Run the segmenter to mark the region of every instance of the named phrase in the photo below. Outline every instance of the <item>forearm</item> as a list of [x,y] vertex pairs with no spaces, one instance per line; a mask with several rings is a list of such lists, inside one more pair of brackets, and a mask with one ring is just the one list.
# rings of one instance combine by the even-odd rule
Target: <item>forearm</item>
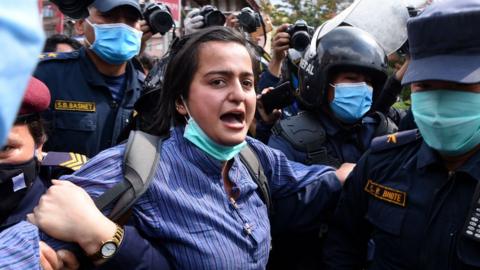
[[387,114],[389,110],[390,107],[396,102],[397,98],[397,97],[400,93],[402,89],[401,82],[393,75],[388,78],[383,88],[381,93],[375,103],[373,109],[382,113]]

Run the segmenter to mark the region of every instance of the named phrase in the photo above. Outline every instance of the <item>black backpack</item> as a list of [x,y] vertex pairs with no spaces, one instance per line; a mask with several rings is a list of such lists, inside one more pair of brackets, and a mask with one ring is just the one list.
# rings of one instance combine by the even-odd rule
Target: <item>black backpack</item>
[[[108,217],[117,223],[124,224],[130,215],[130,210],[139,197],[146,191],[155,174],[156,165],[160,160],[162,145],[163,141],[169,136],[156,136],[137,130],[131,131],[126,145],[123,164],[124,174],[124,180],[118,183],[98,197],[94,200],[98,209],[105,210],[107,206],[114,204],[113,209]],[[243,164],[245,165],[258,187],[257,191],[261,199],[265,203],[270,214],[272,205],[267,178],[257,156],[248,145],[240,153],[240,158]]]

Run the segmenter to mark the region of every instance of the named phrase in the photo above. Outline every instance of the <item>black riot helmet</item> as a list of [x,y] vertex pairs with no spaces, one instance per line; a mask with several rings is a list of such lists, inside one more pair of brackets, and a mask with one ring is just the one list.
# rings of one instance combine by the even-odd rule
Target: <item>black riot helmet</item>
[[371,35],[360,29],[350,26],[339,26],[329,32],[322,37],[317,38],[322,29],[317,29],[312,40],[299,65],[299,100],[307,109],[319,109],[327,101],[326,92],[328,84],[331,80],[333,75],[342,71],[353,71],[369,75],[372,79],[373,93],[373,101],[380,94],[387,77],[386,71],[387,65],[387,59],[384,50],[374,39]]

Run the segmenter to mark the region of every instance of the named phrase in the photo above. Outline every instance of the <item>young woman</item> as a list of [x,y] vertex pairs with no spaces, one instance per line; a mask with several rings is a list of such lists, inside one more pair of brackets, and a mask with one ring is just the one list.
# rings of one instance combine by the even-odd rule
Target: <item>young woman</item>
[[[244,38],[237,32],[225,27],[210,27],[180,40],[172,50],[172,57],[166,71],[164,87],[157,102],[156,121],[149,132],[170,136],[163,143],[155,177],[148,190],[134,205],[131,225],[122,228],[106,218],[95,206],[84,190],[67,181],[57,181],[42,199],[30,219],[54,238],[78,243],[88,255],[98,254],[104,242],[116,237],[123,239],[108,259],[104,266],[129,269],[142,267],[159,269],[158,260],[165,255],[175,269],[263,269],[266,265],[270,248],[270,222],[266,207],[257,192],[257,186],[237,153],[244,147],[252,147],[265,171],[274,205],[285,197],[298,193],[297,204],[280,204],[271,220],[278,229],[290,229],[316,225],[324,212],[330,210],[337,198],[343,179],[351,168],[347,166],[336,172],[332,167],[317,165],[308,167],[288,160],[281,152],[271,149],[246,135],[254,115],[256,102],[255,85],[255,56]],[[96,196],[123,179],[122,162],[125,146],[121,145],[100,153],[74,175],[64,178],[83,187],[91,196]]]

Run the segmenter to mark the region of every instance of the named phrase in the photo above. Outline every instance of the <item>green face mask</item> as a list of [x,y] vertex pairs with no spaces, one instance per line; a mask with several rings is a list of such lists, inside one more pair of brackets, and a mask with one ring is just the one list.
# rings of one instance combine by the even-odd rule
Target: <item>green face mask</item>
[[215,142],[211,139],[203,131],[194,119],[190,115],[187,125],[183,134],[183,137],[188,140],[206,153],[218,160],[224,161],[232,159],[236,155],[238,154],[247,143],[244,140],[242,143],[232,146],[227,146],[221,145]]
[[452,156],[456,156],[464,154],[480,144],[480,93],[476,93],[463,91],[445,90],[432,90],[412,93],[412,112],[416,123],[426,143],[434,149],[445,155]]
[[[211,156],[216,159],[222,161],[226,161],[231,159],[241,151],[246,144],[246,140],[241,143],[233,146],[227,146],[221,145],[215,142],[211,139],[208,136],[201,128],[193,118],[187,108],[187,111],[190,116],[187,122],[184,133],[184,137],[203,151]],[[186,108],[186,103],[184,100],[183,102]]]

